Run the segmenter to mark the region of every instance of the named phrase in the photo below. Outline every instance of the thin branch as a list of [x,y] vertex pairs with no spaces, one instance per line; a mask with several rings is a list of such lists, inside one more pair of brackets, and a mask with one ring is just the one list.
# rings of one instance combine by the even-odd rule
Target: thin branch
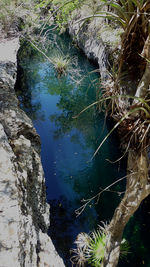
[[131,142],[132,136],[131,136],[126,149],[122,156],[116,160],[114,161],[110,161],[112,160],[106,159],[106,160],[111,163],[114,164],[118,162],[123,158],[125,157],[126,153],[127,153]]
[[109,189],[114,185],[118,183],[124,179],[129,176],[131,176],[131,174],[127,175],[119,179],[108,186],[101,191],[97,194],[94,196],[90,198],[85,200],[84,198],[81,202],[87,202],[84,204],[79,208],[75,210],[75,212],[77,216],[77,217],[81,215],[81,214],[85,209],[90,202],[97,198],[98,198],[97,202],[95,203],[97,204],[99,200],[101,194],[104,192],[108,191],[108,189]]
[[40,32],[39,36],[41,36],[41,35],[43,32],[45,28],[45,27],[49,21],[50,19],[54,17],[54,13],[55,14],[62,8],[66,5],[72,2],[74,0],[69,0],[71,1],[68,1],[60,6],[54,11],[53,11],[51,15],[50,13],[50,15],[43,26]]
[[149,113],[144,109],[145,108],[140,107],[136,108],[126,113],[115,125],[109,132],[102,141],[94,153],[91,159],[92,161],[93,159],[98,152],[101,147],[107,139],[118,126],[130,115],[135,112],[135,113],[139,111],[139,110],[143,110],[145,113]]
[[149,124],[142,138],[141,143],[145,140],[144,139],[149,131],[150,127],[150,124]]
[[52,65],[52,62],[50,58],[38,47],[36,47],[38,46],[34,44],[30,39],[26,38],[23,36],[22,35],[23,38],[30,42],[33,47],[37,49],[37,51],[39,51]]

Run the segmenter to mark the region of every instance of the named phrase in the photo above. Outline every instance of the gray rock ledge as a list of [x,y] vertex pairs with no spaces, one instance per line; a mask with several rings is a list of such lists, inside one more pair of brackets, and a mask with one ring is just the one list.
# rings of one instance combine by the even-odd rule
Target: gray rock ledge
[[19,107],[17,98],[15,94],[14,87],[16,79],[17,62],[16,55],[19,48],[19,38],[8,39],[4,40],[0,43],[0,267],[45,267],[65,267],[63,261],[58,255],[50,238],[47,234],[47,229],[49,225],[49,207],[46,202],[45,187],[45,182],[40,158],[39,154],[40,150],[40,139],[35,130],[30,119],[26,115]]
[[72,18],[68,24],[69,33],[72,38],[77,44],[79,47],[85,54],[87,58],[98,64],[101,78],[102,81],[105,81],[110,78],[110,74],[113,70],[113,66],[111,62],[118,59],[119,52],[121,47],[120,48],[121,41],[120,34],[122,33],[122,29],[119,27],[114,27],[113,23],[108,24],[107,20],[99,17],[93,19],[89,21],[82,21],[81,19],[88,16],[92,14],[91,9],[87,5],[83,5],[80,10],[75,10],[72,16]]

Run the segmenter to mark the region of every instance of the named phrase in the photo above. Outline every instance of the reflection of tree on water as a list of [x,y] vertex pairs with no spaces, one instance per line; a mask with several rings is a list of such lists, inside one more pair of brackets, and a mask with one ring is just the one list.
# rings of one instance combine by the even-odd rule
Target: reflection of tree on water
[[[97,89],[90,85],[87,80],[76,88],[75,89],[75,85],[69,83],[64,80],[68,78],[64,78],[56,84],[59,85],[54,87],[52,86],[47,90],[51,94],[59,94],[60,98],[57,104],[58,109],[62,112],[56,113],[50,116],[50,120],[55,123],[57,127],[54,133],[54,137],[58,139],[63,137],[67,133],[71,132],[72,129],[76,129],[86,137],[87,146],[94,143],[95,135],[95,127],[97,127],[97,124],[95,116],[95,108],[90,109],[83,114],[77,119],[73,119],[73,116],[79,113],[83,109],[94,101],[95,97],[95,90]],[[78,143],[80,139],[77,133],[72,136],[72,141],[77,141]]]
[[[39,64],[38,66],[39,61],[39,57],[37,57],[37,52],[29,45],[24,44],[21,48],[19,53],[19,57],[17,71],[17,79],[15,87],[16,93],[23,109],[32,120],[36,120],[37,118],[43,120],[44,120],[44,116],[42,112],[41,111],[41,106],[40,101],[35,103],[32,102],[32,89],[36,83],[40,82],[40,75],[38,74],[39,68]],[[33,67],[31,72],[31,61],[32,57],[37,61],[36,65],[34,61],[34,69]]]
[[[107,193],[101,197],[99,204],[95,205],[94,201],[90,203],[84,212],[77,219],[75,216],[75,209],[79,208],[82,205],[81,200],[84,198],[90,198],[101,190],[97,187],[100,183],[103,188],[112,182],[112,175],[114,180],[118,177],[118,172],[114,170],[114,166],[112,166],[112,173],[110,163],[105,161],[109,147],[108,142],[104,149],[95,158],[91,163],[86,164],[86,161],[89,160],[100,142],[99,138],[100,134],[102,139],[106,132],[106,127],[102,135],[101,133],[103,126],[103,114],[97,117],[95,107],[90,109],[74,120],[73,116],[77,114],[87,106],[95,101],[96,79],[99,77],[95,74],[88,77],[78,86],[69,82],[69,77],[63,77],[60,79],[53,78],[53,83],[46,86],[47,92],[51,95],[59,95],[59,99],[57,103],[58,112],[54,114],[50,115],[50,120],[55,124],[54,139],[59,140],[67,135],[70,135],[70,141],[80,145],[80,154],[82,153],[82,161],[84,157],[83,153],[85,153],[85,163],[83,168],[70,171],[70,175],[66,175],[66,165],[58,163],[61,170],[61,177],[65,177],[65,183],[69,184],[75,193],[75,197],[74,201],[55,201],[55,206],[53,201],[50,201],[51,209],[51,219],[53,216],[55,229],[51,229],[50,235],[54,238],[57,249],[66,253],[62,258],[69,259],[70,257],[69,251],[71,245],[80,231],[90,232],[96,225],[97,221],[109,219],[111,214],[112,216],[116,206],[119,202],[119,197],[113,193]],[[70,155],[72,158],[72,162],[76,160]],[[67,168],[67,170],[71,168],[70,164]],[[111,173],[111,175],[108,175],[107,170]],[[86,227],[85,222],[88,226],[89,228]],[[113,188],[115,191],[116,187]]]
[[[90,161],[90,159],[100,142],[99,137],[103,138],[107,131],[105,126],[104,132],[102,134],[104,115],[96,116],[95,108],[90,109],[74,120],[73,116],[79,113],[83,109],[94,101],[95,97],[94,89],[96,90],[89,81],[98,77],[94,75],[95,76],[86,79],[83,84],[82,84],[73,90],[73,86],[64,82],[67,77],[55,82],[59,86],[49,87],[49,94],[59,94],[60,98],[57,104],[57,106],[60,112],[50,116],[50,120],[55,123],[56,127],[54,134],[54,138],[59,140],[68,134],[70,135],[70,141],[80,145],[80,154],[82,154],[82,159],[85,158],[85,162],[83,169],[77,171],[77,174],[74,170],[70,180],[69,174],[65,181],[65,182],[70,184],[74,191],[80,196],[80,200],[85,197],[91,197],[101,189],[96,186],[100,184],[103,188],[111,184],[113,179],[115,180],[118,176],[118,162],[114,165],[106,161],[106,157],[113,153],[117,156],[117,150],[113,145],[112,148],[115,151],[109,151],[110,144],[108,140],[105,146],[98,154],[91,163],[86,161]],[[119,200],[118,196],[114,193],[106,193],[106,198],[103,194],[101,198],[101,210],[99,205],[94,207],[101,213],[99,218],[104,219],[110,216],[110,210],[112,214]],[[108,206],[108,197],[109,199],[109,213],[107,209],[103,210],[105,205]],[[61,165],[61,169],[66,173],[66,166]],[[77,208],[82,204],[79,201]],[[72,157],[72,161],[77,160]],[[112,188],[117,191],[117,187]],[[61,177],[64,177],[63,173]]]
[[[63,258],[70,258],[69,251],[75,238],[79,232],[83,231],[87,232],[93,229],[98,221],[111,217],[109,212],[114,210],[118,196],[107,192],[100,200],[100,205],[95,206],[94,202],[90,203],[85,212],[78,218],[75,217],[75,210],[81,206],[81,199],[88,198],[99,192],[101,184],[103,188],[112,182],[112,176],[115,180],[118,175],[118,173],[110,163],[106,162],[106,157],[111,154],[109,140],[92,162],[88,162],[96,149],[100,142],[100,134],[102,139],[107,131],[106,126],[102,136],[101,133],[103,126],[103,113],[96,117],[95,107],[85,112],[77,119],[72,118],[87,106],[95,101],[95,94],[97,80],[98,76],[95,73],[88,76],[88,71],[83,73],[86,77],[80,84],[73,83],[70,79],[70,73],[64,77],[57,79],[55,71],[49,63],[38,57],[39,54],[36,51],[36,56],[30,56],[30,53],[26,53],[25,62],[21,61],[26,69],[21,78],[21,89],[20,98],[26,111],[32,116],[33,120],[40,120],[43,111],[46,115],[45,116],[46,127],[44,128],[47,135],[47,141],[51,138],[48,131],[48,126],[52,124],[54,130],[53,134],[55,138],[54,147],[47,148],[51,151],[54,149],[56,158],[55,167],[53,163],[52,170],[55,170],[54,175],[48,171],[47,179],[51,178],[56,179],[61,188],[60,190],[63,197],[50,201],[51,209],[51,222],[50,235],[55,242],[59,251],[63,250],[66,254]],[[59,152],[60,148],[58,143],[58,139],[64,146],[68,146],[66,151],[65,158],[63,153]],[[57,102],[56,106],[54,107],[55,113],[53,113],[53,98]],[[47,168],[49,168],[48,164],[46,160],[50,158],[48,153],[45,160]],[[55,192],[56,188],[51,187],[54,192],[54,196],[56,199]],[[84,68],[81,61],[80,69]],[[42,104],[40,105],[39,97],[41,97]],[[89,66],[89,72],[94,68]],[[47,107],[45,104],[45,99],[47,99]],[[52,108],[48,109],[51,104]],[[69,136],[68,140],[65,135]],[[46,118],[50,118],[51,122]],[[79,150],[76,152],[75,148]]]

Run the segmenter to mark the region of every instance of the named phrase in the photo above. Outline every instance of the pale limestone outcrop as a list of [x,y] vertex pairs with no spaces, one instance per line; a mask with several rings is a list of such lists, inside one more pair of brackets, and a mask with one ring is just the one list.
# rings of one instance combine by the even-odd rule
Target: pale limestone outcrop
[[90,20],[81,20],[85,17],[92,15],[91,9],[87,5],[83,5],[81,9],[74,11],[73,18],[68,24],[69,33],[78,45],[80,49],[82,49],[85,54],[87,58],[93,61],[98,64],[101,77],[103,81],[107,80],[110,76],[108,71],[112,68],[113,70],[113,65],[111,65],[111,61],[118,58],[118,52],[120,49],[120,41],[121,43],[120,35],[122,31],[119,27],[115,27],[111,24],[106,23],[106,19],[100,18],[101,17],[93,18]]
[[[33,126],[31,121],[19,107],[14,88],[16,77],[16,54],[19,47],[19,39],[16,38],[5,41],[0,47],[0,134],[0,231],[0,267],[34,267],[36,266],[41,267],[46,266],[51,267],[56,266],[65,267],[63,261],[57,253],[50,238],[47,234],[47,229],[49,225],[49,207],[46,203],[45,186],[45,182],[40,157],[40,140]],[[5,52],[10,48],[9,53]]]

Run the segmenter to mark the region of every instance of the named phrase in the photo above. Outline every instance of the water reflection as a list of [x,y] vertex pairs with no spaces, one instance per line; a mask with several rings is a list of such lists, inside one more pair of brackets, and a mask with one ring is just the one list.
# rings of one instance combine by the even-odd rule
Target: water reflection
[[[77,114],[84,108],[95,101],[96,93],[99,78],[97,74],[93,72],[94,67],[84,58],[79,53],[77,66],[78,70],[74,73],[80,73],[84,78],[81,83],[74,83],[69,74],[61,79],[57,79],[56,73],[52,66],[41,57],[38,52],[34,53],[29,46],[23,46],[23,57],[20,58],[20,69],[19,80],[17,88],[21,88],[20,93],[18,93],[21,104],[24,109],[32,119],[35,127],[40,135],[42,144],[42,150],[41,155],[46,181],[48,202],[51,204],[51,226],[49,231],[59,252],[63,254],[68,266],[69,266],[69,250],[73,245],[73,241],[78,233],[82,231],[87,232],[91,230],[102,220],[109,220],[119,200],[117,194],[111,193],[107,193],[101,197],[99,204],[90,203],[84,213],[78,218],[75,217],[75,210],[81,206],[81,200],[89,198],[98,193],[101,187],[103,188],[111,183],[119,176],[123,175],[122,170],[118,171],[118,164],[110,164],[106,159],[119,157],[118,152],[118,143],[114,136],[108,139],[95,158],[91,162],[91,157],[102,139],[107,133],[107,125],[104,125],[104,117],[103,113],[97,116],[95,107],[85,112],[77,120],[72,117]],[[69,52],[71,56],[77,56],[78,51],[73,47]],[[64,53],[68,52],[68,39],[65,39]],[[54,50],[53,46],[49,51],[51,54]],[[61,43],[60,36],[58,42]]]

